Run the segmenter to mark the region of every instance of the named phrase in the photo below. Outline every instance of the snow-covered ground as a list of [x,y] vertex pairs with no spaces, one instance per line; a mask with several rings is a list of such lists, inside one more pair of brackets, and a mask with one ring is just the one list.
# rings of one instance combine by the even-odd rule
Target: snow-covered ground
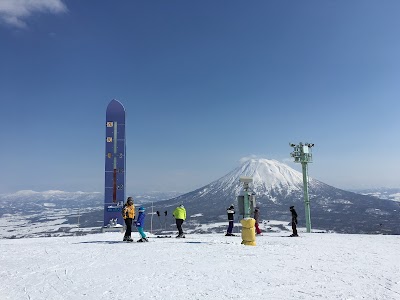
[[[79,221],[79,214],[87,213],[95,210],[98,208],[84,208],[78,214],[78,209],[48,209],[41,212],[36,212],[28,214],[14,213],[16,214],[3,214],[0,219],[0,238],[19,238],[23,237],[56,236],[71,235],[76,232],[85,233],[89,233],[95,231],[99,231],[101,227],[94,227],[78,228],[77,223],[73,224],[68,224],[68,218],[72,218]],[[33,223],[32,219],[36,219],[37,221]]]
[[[188,234],[186,239],[166,238],[150,238],[150,243],[123,243],[121,233],[104,233],[70,237],[11,239],[0,239],[0,299],[108,299],[273,299],[400,299],[400,236],[368,235],[352,235],[324,233],[301,234],[300,238],[290,238],[281,233],[270,233],[257,237],[257,246],[242,246],[240,237],[226,237],[221,234]],[[138,239],[138,233],[132,234]]]

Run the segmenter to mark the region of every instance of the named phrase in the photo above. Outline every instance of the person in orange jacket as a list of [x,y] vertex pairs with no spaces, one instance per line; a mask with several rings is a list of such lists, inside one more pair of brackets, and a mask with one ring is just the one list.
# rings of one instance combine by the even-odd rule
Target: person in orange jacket
[[135,208],[133,202],[133,198],[128,196],[126,204],[124,206],[122,211],[124,220],[126,225],[126,231],[123,240],[124,241],[134,242],[133,241],[132,237],[131,239],[132,226],[132,222],[134,218],[135,220]]

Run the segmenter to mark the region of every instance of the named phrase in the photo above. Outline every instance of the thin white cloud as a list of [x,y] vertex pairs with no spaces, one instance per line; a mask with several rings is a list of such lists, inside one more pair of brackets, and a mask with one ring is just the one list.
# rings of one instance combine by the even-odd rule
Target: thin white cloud
[[281,159],[282,162],[286,164],[294,163],[293,158],[285,158]]
[[34,14],[39,13],[46,13],[57,14],[66,12],[67,8],[65,4],[60,0],[0,0],[0,22],[14,27],[21,28],[26,28],[28,24],[24,21]]
[[258,159],[267,158],[262,156],[263,155],[257,155],[253,154],[245,157],[240,158],[239,162],[241,163],[239,164],[242,164],[252,159]]

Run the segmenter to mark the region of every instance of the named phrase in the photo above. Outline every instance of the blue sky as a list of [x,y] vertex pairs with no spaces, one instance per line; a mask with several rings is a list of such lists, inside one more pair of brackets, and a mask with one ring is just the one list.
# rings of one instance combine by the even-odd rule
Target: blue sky
[[190,191],[219,178],[237,166],[241,158],[252,155],[287,162],[299,171],[300,167],[291,163],[289,142],[315,142],[314,162],[310,167],[310,176],[340,188],[400,187],[399,131],[400,67],[400,1],[172,1],[100,1],[44,0],[39,2],[7,0],[0,3],[0,94],[2,127],[0,193],[12,192],[23,189],[44,190],[51,189],[93,191],[103,191],[104,167],[105,109],[113,98],[123,102],[127,112],[127,191]]

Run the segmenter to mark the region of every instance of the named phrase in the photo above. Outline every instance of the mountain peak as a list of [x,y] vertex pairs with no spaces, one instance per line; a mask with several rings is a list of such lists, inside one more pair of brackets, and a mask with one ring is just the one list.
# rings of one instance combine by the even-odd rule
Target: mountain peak
[[217,191],[221,191],[238,195],[243,186],[239,179],[241,176],[252,177],[254,181],[250,184],[250,188],[259,196],[264,195],[268,196],[273,202],[276,199],[271,195],[271,191],[284,195],[288,195],[294,191],[302,191],[303,185],[301,173],[276,160],[271,160],[263,158],[250,158],[242,161],[242,164],[226,175],[197,191],[202,197],[208,194],[216,194]]
[[[232,203],[237,203],[237,197],[244,186],[239,180],[241,176],[252,177],[253,181],[249,186],[256,194],[257,205],[261,208],[261,215],[264,220],[276,219],[281,221],[290,220],[289,206],[295,205],[304,225],[304,205],[303,178],[302,173],[295,170],[285,164],[278,161],[261,158],[251,158],[242,161],[241,165],[223,177],[199,189],[164,202],[165,205],[173,207],[180,203],[184,203],[187,210],[191,215],[202,214],[201,218],[191,220],[193,224],[199,224],[199,220],[211,222],[226,219],[225,209]],[[367,232],[374,233],[380,232],[385,233],[398,234],[398,203],[344,191],[333,187],[314,179],[309,179],[309,197],[312,208],[312,221],[316,228],[335,230],[341,232],[363,233]],[[204,231],[206,227],[199,226],[199,232]]]
[[243,162],[241,166],[229,174],[227,175],[234,173],[236,177],[244,176],[253,177],[253,189],[257,192],[261,192],[261,190],[282,189],[290,190],[302,188],[302,174],[283,163],[276,160],[271,160],[263,158],[252,158]]

